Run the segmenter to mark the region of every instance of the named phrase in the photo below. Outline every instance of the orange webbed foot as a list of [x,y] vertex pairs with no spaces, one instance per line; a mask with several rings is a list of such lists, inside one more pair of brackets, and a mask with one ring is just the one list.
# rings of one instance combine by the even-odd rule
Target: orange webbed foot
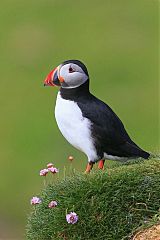
[[90,173],[91,169],[92,170],[94,162],[93,164],[93,162],[89,162],[87,165],[85,172],[86,173]]
[[104,170],[104,164],[105,160],[100,160],[98,164],[98,169],[103,170]]

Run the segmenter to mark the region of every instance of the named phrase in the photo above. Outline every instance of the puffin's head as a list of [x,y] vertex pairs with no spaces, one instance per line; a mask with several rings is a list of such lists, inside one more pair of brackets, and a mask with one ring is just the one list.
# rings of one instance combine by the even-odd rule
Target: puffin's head
[[78,87],[87,81],[89,78],[88,72],[86,67],[81,61],[77,60],[68,60],[66,61],[65,61],[49,73],[44,82],[44,86],[60,86],[63,88],[74,88]]

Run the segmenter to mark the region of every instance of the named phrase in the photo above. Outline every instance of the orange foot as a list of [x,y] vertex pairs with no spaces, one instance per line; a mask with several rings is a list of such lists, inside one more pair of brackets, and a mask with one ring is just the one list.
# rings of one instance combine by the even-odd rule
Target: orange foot
[[104,164],[105,160],[100,160],[98,164],[98,168],[102,170],[104,170]]
[[89,162],[87,165],[85,172],[86,173],[90,173],[91,169],[92,170],[94,162],[93,164],[93,162]]

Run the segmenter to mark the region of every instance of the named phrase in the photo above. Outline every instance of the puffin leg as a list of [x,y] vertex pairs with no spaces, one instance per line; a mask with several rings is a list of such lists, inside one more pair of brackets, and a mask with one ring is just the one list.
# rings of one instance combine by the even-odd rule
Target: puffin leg
[[89,162],[87,165],[85,172],[86,173],[88,173],[92,170],[94,162],[93,164],[93,162]]
[[105,160],[100,160],[98,164],[98,168],[102,170],[104,170],[104,164]]

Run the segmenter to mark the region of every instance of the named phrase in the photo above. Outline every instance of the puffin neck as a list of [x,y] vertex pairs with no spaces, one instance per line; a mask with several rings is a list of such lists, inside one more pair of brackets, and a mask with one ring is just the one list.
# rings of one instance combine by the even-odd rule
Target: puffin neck
[[78,87],[74,88],[62,88],[61,86],[60,90],[60,94],[63,99],[69,100],[73,100],[73,101],[79,97],[85,96],[89,94],[90,93],[89,90],[89,78],[86,82]]

